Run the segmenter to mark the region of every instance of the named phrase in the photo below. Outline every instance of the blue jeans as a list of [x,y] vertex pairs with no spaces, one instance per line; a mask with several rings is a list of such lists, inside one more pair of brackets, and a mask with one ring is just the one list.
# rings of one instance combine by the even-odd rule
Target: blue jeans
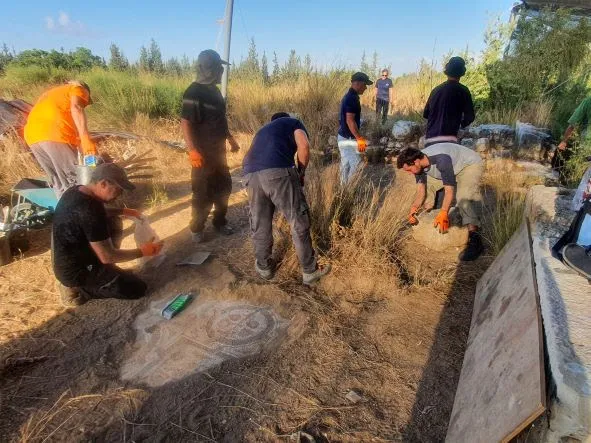
[[348,139],[338,134],[337,140],[340,153],[340,162],[341,184],[346,184],[356,172],[361,161],[360,155],[358,151],[358,145],[356,139]]

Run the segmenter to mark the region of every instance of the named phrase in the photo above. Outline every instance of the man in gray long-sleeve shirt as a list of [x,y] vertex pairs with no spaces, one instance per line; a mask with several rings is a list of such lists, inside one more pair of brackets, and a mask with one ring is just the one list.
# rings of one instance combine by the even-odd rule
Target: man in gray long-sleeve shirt
[[469,233],[469,240],[465,249],[460,255],[461,261],[468,261],[475,260],[481,253],[483,249],[482,242],[479,233],[481,205],[480,182],[483,170],[482,161],[479,154],[466,147],[452,143],[439,143],[428,147],[421,151],[417,149],[409,148],[402,151],[397,159],[397,167],[415,175],[417,184],[417,193],[409,214],[409,221],[412,225],[418,222],[415,216],[422,206],[429,210],[433,207],[435,192],[443,186],[445,194],[441,209],[435,220],[434,226],[439,229],[439,233],[445,233],[449,227],[449,221],[448,212],[455,199],[457,207],[462,217],[462,223],[468,226]]

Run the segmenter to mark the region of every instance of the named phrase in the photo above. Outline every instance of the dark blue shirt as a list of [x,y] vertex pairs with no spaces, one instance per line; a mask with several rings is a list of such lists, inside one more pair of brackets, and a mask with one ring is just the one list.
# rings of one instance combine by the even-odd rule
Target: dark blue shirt
[[243,173],[251,173],[266,169],[275,168],[289,168],[295,166],[294,157],[297,151],[297,147],[294,134],[295,130],[300,129],[308,133],[305,127],[298,119],[287,117],[281,117],[269,123],[261,128],[257,133],[254,138],[251,146],[243,161]]
[[381,100],[389,102],[390,98],[389,89],[393,87],[392,79],[388,78],[384,79],[380,78],[375,83],[377,89],[377,93],[376,97]]
[[471,94],[468,88],[457,81],[448,80],[435,88],[431,93],[422,116],[428,120],[426,134],[426,139],[439,136],[457,136],[460,128],[464,128],[471,124],[475,118],[475,114]]
[[354,113],[358,129],[360,125],[361,108],[359,96],[354,89],[350,88],[343,98],[341,103],[340,116],[340,126],[338,134],[346,138],[355,138],[353,134],[350,131],[347,125],[346,118],[346,113]]

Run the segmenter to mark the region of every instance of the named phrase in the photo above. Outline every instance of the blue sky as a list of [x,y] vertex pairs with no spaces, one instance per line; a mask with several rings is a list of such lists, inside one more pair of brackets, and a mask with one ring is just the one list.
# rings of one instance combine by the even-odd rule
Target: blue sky
[[[379,54],[379,65],[391,65],[394,74],[414,71],[422,58],[440,60],[442,54],[467,47],[476,54],[483,48],[483,33],[489,20],[500,15],[507,20],[514,0],[365,0],[360,1],[312,0],[235,0],[231,60],[238,61],[247,54],[249,38],[254,37],[260,55],[264,50],[271,61],[273,51],[277,52],[280,62],[284,61],[291,48],[303,57],[308,52],[316,66],[358,66],[364,49],[369,59],[374,50]],[[213,48],[222,51],[223,41],[217,21],[224,16],[225,0],[126,1],[34,0],[26,1],[12,0],[2,5],[3,19],[0,28],[0,44],[4,43],[18,51],[32,48],[69,50],[81,45],[106,58],[110,42],[116,42],[130,60],[136,60],[142,45],[148,46],[152,37],[160,45],[164,58],[186,54],[194,59],[201,49]]]

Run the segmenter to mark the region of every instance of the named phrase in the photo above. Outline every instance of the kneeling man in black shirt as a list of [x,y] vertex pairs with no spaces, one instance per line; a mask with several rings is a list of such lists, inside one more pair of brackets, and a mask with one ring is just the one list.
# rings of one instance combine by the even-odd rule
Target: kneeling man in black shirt
[[63,194],[56,208],[53,221],[53,266],[55,275],[60,283],[60,291],[65,305],[79,305],[91,298],[112,298],[135,299],[145,296],[147,286],[141,279],[129,272],[119,268],[113,264],[138,258],[159,254],[163,243],[146,243],[139,249],[121,250],[113,245],[109,216],[139,216],[138,211],[130,209],[106,209],[104,204],[115,200],[124,190],[131,190],[135,187],[128,179],[124,170],[115,164],[106,163],[95,167],[89,185],[72,187]]

